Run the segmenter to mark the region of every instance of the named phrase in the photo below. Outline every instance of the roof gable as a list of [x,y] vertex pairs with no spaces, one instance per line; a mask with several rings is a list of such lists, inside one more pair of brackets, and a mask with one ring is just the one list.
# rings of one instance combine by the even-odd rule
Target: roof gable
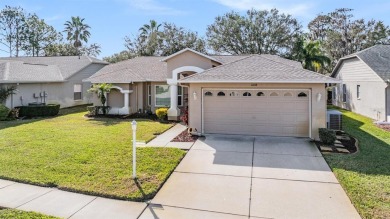
[[205,58],[216,62],[222,64],[220,61],[212,57],[196,51],[192,49],[188,48],[184,49],[173,54],[162,59],[161,61],[166,62],[171,59],[182,54],[186,52],[190,52]]

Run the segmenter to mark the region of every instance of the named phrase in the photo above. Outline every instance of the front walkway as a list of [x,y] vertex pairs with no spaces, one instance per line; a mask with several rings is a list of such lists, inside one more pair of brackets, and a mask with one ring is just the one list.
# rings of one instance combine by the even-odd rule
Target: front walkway
[[144,219],[161,218],[290,218],[360,218],[358,214],[319,151],[308,139],[297,138],[226,136],[210,135],[203,141],[197,141],[156,196],[140,218]]
[[181,133],[187,129],[187,127],[179,123],[175,125],[170,129],[158,136],[154,139],[145,145],[146,146],[161,147],[173,147],[182,149],[187,150],[189,150],[194,143],[195,142],[172,142],[173,139]]
[[48,188],[24,184],[14,182],[5,180],[0,180],[0,207],[13,208],[26,211],[33,211],[63,218],[91,218],[98,219],[113,218],[117,219],[134,218],[138,218],[147,205],[145,203],[124,201],[98,197],[63,191],[53,188]]

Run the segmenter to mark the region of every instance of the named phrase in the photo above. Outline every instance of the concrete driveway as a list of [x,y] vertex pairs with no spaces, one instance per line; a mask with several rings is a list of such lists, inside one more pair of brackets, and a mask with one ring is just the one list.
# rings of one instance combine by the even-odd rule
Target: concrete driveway
[[306,139],[302,138],[278,137],[254,137],[240,136],[208,135],[206,139],[197,141],[146,210],[142,214],[140,218],[217,218],[309,218],[360,218],[358,214],[317,148]]

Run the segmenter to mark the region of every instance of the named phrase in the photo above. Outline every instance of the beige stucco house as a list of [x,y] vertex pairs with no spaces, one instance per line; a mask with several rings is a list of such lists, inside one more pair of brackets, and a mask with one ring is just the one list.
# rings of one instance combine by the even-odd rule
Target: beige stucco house
[[26,105],[33,103],[51,103],[60,104],[61,108],[85,104],[91,102],[92,95],[86,91],[91,87],[91,82],[83,82],[83,80],[94,74],[109,63],[91,57],[83,56],[57,56],[55,57],[26,57],[0,58],[0,86],[6,87],[9,86],[16,86],[17,90],[16,94],[10,96],[3,104],[10,108]]
[[190,49],[186,49],[166,57],[139,57],[105,67],[87,80],[93,83],[112,83],[115,87],[108,95],[108,105],[112,107],[111,114],[130,114],[139,111],[152,110],[161,107],[169,107],[168,116],[169,120],[177,120],[185,106],[189,108],[189,127],[198,134],[216,133],[229,134],[285,136],[309,137],[318,139],[318,128],[326,127],[326,83],[339,83],[336,79],[303,69],[300,63],[271,55],[215,56],[209,56]]
[[332,101],[334,105],[338,106],[369,117],[380,122],[385,121],[390,122],[390,45],[377,45],[356,53],[347,56],[340,59],[331,76],[343,81],[339,85],[334,87]]

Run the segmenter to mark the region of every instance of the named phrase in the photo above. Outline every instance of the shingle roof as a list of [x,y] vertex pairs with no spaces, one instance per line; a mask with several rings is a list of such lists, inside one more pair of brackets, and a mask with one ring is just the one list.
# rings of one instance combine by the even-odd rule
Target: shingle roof
[[132,59],[131,59],[106,66],[90,77],[85,81],[90,81],[93,83],[128,83],[132,82],[153,81],[166,81],[167,77],[167,63],[160,60],[164,57],[137,57]]
[[349,58],[356,57],[360,58],[365,63],[385,81],[390,80],[390,45],[376,45],[374,46],[366,49],[356,53],[347,56],[340,59],[333,72],[332,75],[333,76],[337,73],[337,69],[339,68],[342,61]]
[[275,57],[271,58],[269,56],[259,55],[252,55],[245,58],[207,70],[201,73],[190,76],[180,80],[183,83],[210,83],[214,82],[219,83],[246,83],[255,82],[262,83],[260,82],[271,83],[336,83],[340,82],[336,79],[297,67],[282,62]]
[[[109,63],[91,57],[83,56],[77,57],[79,56],[56,56],[52,57],[4,57],[0,58],[0,62],[17,62],[24,63],[24,67],[29,66],[32,72],[39,68],[42,72],[42,74],[37,74],[35,78],[31,78],[29,71],[25,69],[23,72],[14,72],[12,68],[8,75],[18,74],[14,77],[17,78],[23,79],[23,81],[28,81],[32,80],[37,81],[47,81],[46,77],[59,79],[61,76],[61,80],[65,80],[69,78],[84,68],[93,63],[103,64],[107,64]],[[57,66],[57,67],[61,73],[58,76],[58,72],[50,72],[55,68],[50,66]],[[41,65],[41,67],[34,68],[33,65]],[[11,65],[18,66],[15,63]],[[19,67],[22,68],[21,63]],[[50,67],[42,67],[44,66],[48,66]]]
[[0,61],[1,65],[0,71],[3,73],[0,73],[0,82],[30,82],[59,82],[64,80],[60,70],[58,66],[53,65],[31,64],[27,64],[23,62],[17,61]]

